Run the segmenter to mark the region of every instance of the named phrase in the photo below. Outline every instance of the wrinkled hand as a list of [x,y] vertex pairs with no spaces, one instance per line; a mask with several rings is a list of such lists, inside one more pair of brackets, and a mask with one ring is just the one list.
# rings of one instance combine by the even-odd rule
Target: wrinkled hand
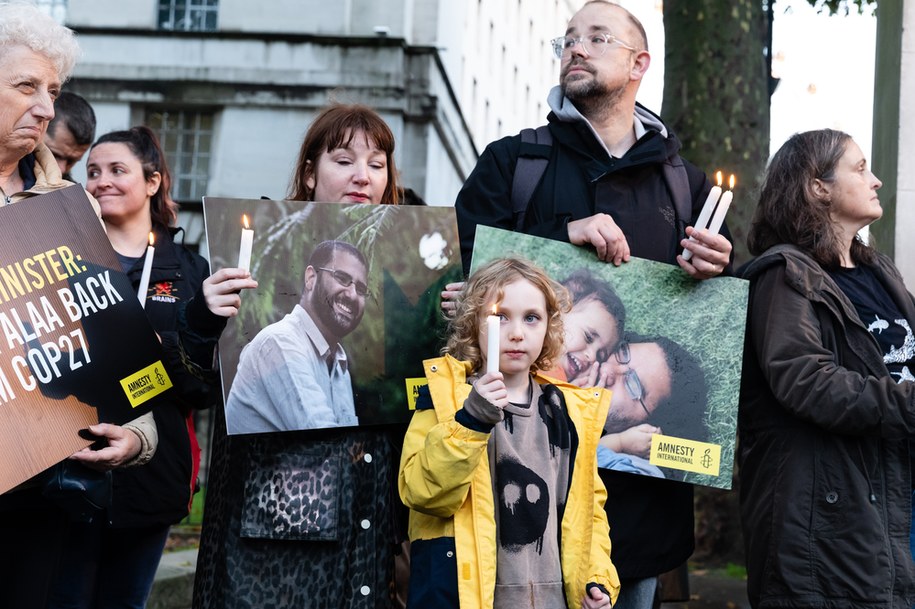
[[222,268],[203,281],[203,294],[208,308],[213,314],[223,317],[232,317],[237,315],[241,302],[240,291],[244,289],[254,289],[258,287],[257,281],[253,280],[247,270],[236,268]]
[[90,425],[88,429],[94,435],[107,439],[108,446],[97,450],[87,447],[73,454],[70,458],[98,471],[105,471],[119,467],[130,461],[138,455],[142,447],[141,441],[138,435],[129,429],[116,425],[104,423]]
[[473,386],[479,395],[497,407],[501,409],[508,405],[508,392],[503,380],[503,376],[501,372],[488,372],[474,382]]
[[605,594],[597,587],[591,587],[586,593],[583,598],[581,604],[582,609],[608,609],[611,607],[611,603],[609,595]]
[[630,258],[630,249],[627,241],[622,231],[610,215],[600,213],[593,216],[569,222],[567,226],[569,240],[572,244],[579,245],[590,244],[595,248],[599,259],[606,262],[611,262],[617,266],[624,262],[628,262]]
[[617,434],[619,438],[620,448],[619,452],[637,456],[648,459],[650,452],[652,435],[662,433],[660,428],[647,423],[644,423],[639,425],[631,427]]
[[446,317],[451,318],[455,313],[457,305],[457,299],[465,286],[465,282],[457,282],[455,283],[450,283],[445,286],[445,290],[441,292],[441,310]]
[[678,263],[690,276],[696,279],[707,279],[720,275],[729,263],[732,245],[725,237],[719,234],[711,235],[706,229],[698,230],[693,227],[687,227],[686,231],[687,237],[692,237],[693,241],[688,238],[681,240],[681,246],[692,252],[692,258],[688,261],[684,260],[681,254],[677,256]]

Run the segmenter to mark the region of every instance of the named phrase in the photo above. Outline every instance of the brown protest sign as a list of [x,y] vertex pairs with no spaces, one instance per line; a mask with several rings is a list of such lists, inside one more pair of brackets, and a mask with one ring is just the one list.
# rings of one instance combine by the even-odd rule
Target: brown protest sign
[[100,223],[81,187],[75,186],[0,208],[0,371],[0,492],[6,491],[90,443],[78,435],[79,430],[98,422],[126,423],[149,410],[171,383],[162,363],[159,343],[138,301],[135,292],[119,264]]

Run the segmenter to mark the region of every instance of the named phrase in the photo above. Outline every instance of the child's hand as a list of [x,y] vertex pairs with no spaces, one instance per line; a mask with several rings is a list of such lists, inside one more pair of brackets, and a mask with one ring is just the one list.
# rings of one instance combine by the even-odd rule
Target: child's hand
[[651,446],[652,435],[661,433],[661,428],[646,423],[628,428],[624,431],[619,433],[621,449],[616,452],[620,452],[645,458],[648,458]]
[[602,609],[611,607],[610,596],[604,593],[596,586],[592,586],[586,593],[583,598],[581,604],[582,609]]
[[573,379],[569,379],[568,382],[578,387],[606,387],[606,378],[600,381],[604,384],[598,385],[598,382],[601,365],[599,362],[593,362],[589,367],[582,371],[580,375]]
[[488,372],[474,382],[473,386],[479,395],[494,405],[501,409],[508,405],[508,399],[507,390],[503,381],[503,376],[501,372]]

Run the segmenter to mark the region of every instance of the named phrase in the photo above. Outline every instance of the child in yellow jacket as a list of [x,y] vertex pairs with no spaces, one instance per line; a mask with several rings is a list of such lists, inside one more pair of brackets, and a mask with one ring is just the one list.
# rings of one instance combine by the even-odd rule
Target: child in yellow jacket
[[[561,315],[568,307],[568,293],[534,265],[518,259],[500,259],[486,265],[470,278],[457,304],[445,357],[424,362],[429,390],[421,392],[405,441],[399,476],[400,497],[410,509],[411,573],[408,608],[437,607],[460,609],[563,607],[593,609],[610,607],[619,592],[619,578],[610,558],[608,525],[603,507],[607,492],[597,475],[596,446],[610,404],[610,393],[600,389],[582,389],[539,376],[561,352],[563,333]],[[488,371],[485,345],[494,349],[492,372]],[[490,343],[490,329],[498,329],[498,346]],[[487,325],[488,315],[499,319]]]

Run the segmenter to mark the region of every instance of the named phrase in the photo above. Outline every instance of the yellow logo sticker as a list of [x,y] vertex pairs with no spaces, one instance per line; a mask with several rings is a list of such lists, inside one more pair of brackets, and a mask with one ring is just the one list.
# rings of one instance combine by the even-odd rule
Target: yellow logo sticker
[[172,387],[172,383],[161,361],[157,361],[152,364],[131,375],[119,381],[133,408],[135,408]]
[[652,438],[650,458],[650,463],[656,466],[709,475],[718,476],[720,471],[721,446],[718,445],[658,434],[654,434]]
[[425,377],[421,377],[417,378],[405,378],[408,403],[409,410],[415,410],[420,388],[429,383]]

